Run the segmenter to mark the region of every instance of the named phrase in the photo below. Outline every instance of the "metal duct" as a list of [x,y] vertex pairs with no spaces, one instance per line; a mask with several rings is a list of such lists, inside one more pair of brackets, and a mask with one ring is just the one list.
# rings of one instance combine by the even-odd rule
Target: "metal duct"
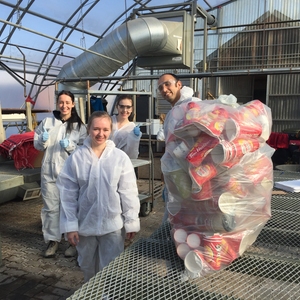
[[[62,67],[57,79],[91,77],[105,76],[109,75],[134,58],[138,55],[160,52],[167,52],[171,54],[180,54],[182,49],[178,49],[178,42],[174,41],[174,38],[168,38],[173,29],[169,28],[175,22],[178,27],[178,22],[161,21],[153,17],[146,17],[132,20],[124,23],[91,47],[88,49],[101,55],[97,55],[87,52],[83,53]],[[67,83],[80,89],[81,88],[86,89],[86,82]],[[91,82],[90,85],[93,85],[98,82]]]

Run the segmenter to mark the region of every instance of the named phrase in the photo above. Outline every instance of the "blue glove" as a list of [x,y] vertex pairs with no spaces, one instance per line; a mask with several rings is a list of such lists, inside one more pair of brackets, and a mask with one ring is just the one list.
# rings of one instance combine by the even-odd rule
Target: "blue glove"
[[60,140],[60,142],[59,142],[61,147],[65,149],[66,148],[67,148],[69,144],[69,140],[67,139],[62,139],[64,140]]
[[42,141],[45,142],[49,139],[49,133],[46,131],[44,131],[42,135]]
[[134,130],[133,131],[136,136],[140,136],[140,131],[141,133],[139,126],[134,127]]

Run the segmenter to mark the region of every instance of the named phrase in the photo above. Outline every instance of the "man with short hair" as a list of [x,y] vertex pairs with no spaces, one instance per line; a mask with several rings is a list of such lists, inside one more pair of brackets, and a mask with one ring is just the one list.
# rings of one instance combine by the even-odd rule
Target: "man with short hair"
[[[174,107],[183,103],[184,102],[189,102],[193,100],[193,95],[194,93],[191,87],[183,86],[183,85],[179,78],[175,74],[171,73],[165,73],[159,77],[158,82],[158,86],[157,91],[161,94],[163,98],[171,104],[172,108],[167,114],[165,119],[164,126],[164,132],[166,147],[168,142],[170,133],[173,133],[177,120],[172,117],[172,111]],[[168,198],[168,194],[166,186],[163,191],[163,195],[162,196],[165,202],[165,213],[163,219],[164,223],[168,218],[168,211],[167,206]],[[196,98],[198,101],[200,100]]]

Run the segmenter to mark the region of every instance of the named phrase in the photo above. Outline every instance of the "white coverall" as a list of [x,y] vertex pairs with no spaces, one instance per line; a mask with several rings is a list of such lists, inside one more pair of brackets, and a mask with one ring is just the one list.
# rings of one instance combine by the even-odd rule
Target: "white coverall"
[[84,273],[85,282],[101,270],[120,254],[124,249],[125,232],[138,232],[140,229],[139,213],[140,207],[136,178],[132,164],[128,156],[122,151],[116,148],[114,143],[110,140],[106,140],[106,147],[99,159],[91,148],[91,138],[87,136],[83,146],[79,148],[67,159],[63,169],[58,177],[57,184],[60,191],[61,206],[60,221],[61,233],[65,233],[77,231],[79,235],[79,242],[77,246],[78,256],[78,263]]
[[117,148],[123,150],[131,159],[135,159],[138,158],[139,152],[139,144],[142,134],[141,132],[139,136],[136,136],[133,132],[134,126],[135,128],[135,124],[134,122],[130,122],[124,126],[119,129],[118,130],[117,123],[117,119],[116,114],[112,116],[113,129],[110,138],[115,144]]
[[[87,133],[86,126],[82,124],[79,131],[77,123],[73,123],[74,128],[70,133],[66,134],[67,122],[63,123],[60,119],[58,119],[53,116],[44,119],[35,130],[34,139],[34,147],[39,150],[44,152],[44,156],[42,161],[41,174],[41,190],[43,201],[43,207],[41,212],[42,228],[45,242],[54,241],[60,242],[61,238],[61,235],[59,227],[59,207],[60,203],[59,196],[59,192],[56,185],[56,180],[59,173],[63,166],[65,161],[69,154],[75,150],[78,145],[82,145]],[[69,139],[69,144],[65,150],[60,146],[59,141],[65,138]],[[49,139],[44,143],[41,136],[46,129],[49,134]],[[58,115],[55,110],[56,115]]]
[[[165,119],[163,128],[166,145],[166,150],[164,154],[161,159],[162,164],[167,163],[169,161],[174,161],[171,154],[168,151],[168,147],[167,143],[170,136],[174,132],[175,126],[178,121],[178,120],[172,117],[172,112],[177,109],[177,106],[185,102],[198,101],[201,99],[193,97],[194,92],[192,88],[185,86],[183,86],[180,91],[181,96],[179,100],[175,103],[174,107],[168,112]],[[168,215],[169,213],[167,208],[170,196],[167,190],[166,185],[163,191],[163,198],[165,202],[165,212],[163,218],[163,222],[164,222],[168,219]]]

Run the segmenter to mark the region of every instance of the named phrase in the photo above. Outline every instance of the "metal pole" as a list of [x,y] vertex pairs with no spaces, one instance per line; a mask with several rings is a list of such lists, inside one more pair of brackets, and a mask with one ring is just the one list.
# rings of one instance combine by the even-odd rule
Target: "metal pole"
[[90,90],[89,92],[90,84],[88,79],[87,82],[87,110],[88,114],[87,112],[88,119],[90,117],[91,113],[91,109],[90,94]]

